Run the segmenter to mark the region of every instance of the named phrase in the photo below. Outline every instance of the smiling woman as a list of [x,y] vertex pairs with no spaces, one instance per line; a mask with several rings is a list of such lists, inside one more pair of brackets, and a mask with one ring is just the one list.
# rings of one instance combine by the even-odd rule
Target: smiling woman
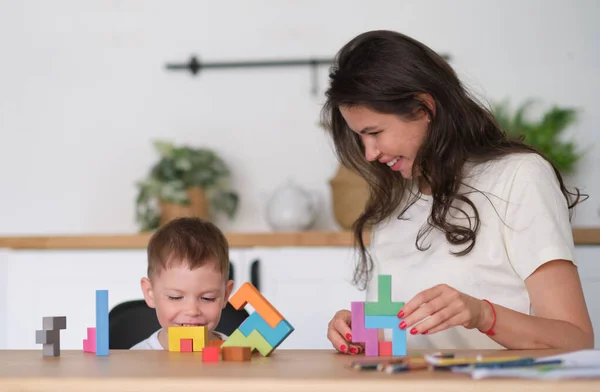
[[[407,302],[398,315],[399,328],[411,330],[407,346],[414,348],[456,349],[467,348],[574,348],[593,347],[593,333],[574,257],[570,213],[582,199],[578,190],[567,190],[557,169],[535,149],[507,135],[487,108],[477,102],[464,87],[448,63],[425,45],[400,33],[388,31],[372,31],[356,36],[341,49],[332,68],[322,119],[329,129],[340,163],[360,174],[369,185],[370,196],[363,212],[354,225],[354,235],[360,258],[354,280],[367,286],[367,301],[377,300],[377,274],[392,275],[392,281],[401,283],[392,288],[392,301]],[[349,310],[340,310],[329,323],[328,336],[334,347],[343,352],[358,353],[362,346],[351,337]],[[370,249],[366,248],[363,238],[364,227],[372,227]]]

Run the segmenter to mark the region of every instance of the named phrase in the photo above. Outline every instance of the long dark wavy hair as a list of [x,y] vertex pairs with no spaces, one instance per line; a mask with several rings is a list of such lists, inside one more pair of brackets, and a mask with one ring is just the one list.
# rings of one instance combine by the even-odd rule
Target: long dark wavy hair
[[[326,94],[327,100],[322,110],[322,120],[332,137],[338,159],[341,164],[361,175],[368,183],[370,195],[363,212],[353,225],[354,241],[360,257],[354,276],[354,283],[368,283],[373,264],[363,238],[366,229],[379,223],[394,214],[411,182],[377,161],[370,162],[365,159],[365,150],[360,136],[350,130],[339,110],[340,106],[364,106],[380,113],[395,114],[406,120],[414,120],[425,111],[431,120],[424,140],[417,154],[413,169],[418,168],[420,177],[429,187],[432,193],[432,209],[426,225],[421,228],[415,240],[416,248],[423,250],[422,240],[434,228],[441,229],[450,244],[462,246],[457,255],[466,255],[474,248],[480,223],[479,215],[474,203],[464,194],[458,192],[463,179],[462,169],[466,161],[485,162],[513,153],[523,152],[541,154],[521,139],[510,138],[500,127],[491,112],[468,92],[448,63],[427,46],[401,33],[390,31],[371,31],[359,35],[346,44],[337,54],[329,76],[330,84]],[[572,216],[572,208],[581,201],[582,195],[576,187],[574,192],[568,191],[558,170],[552,165]],[[457,225],[445,219],[451,209],[467,217],[468,226]],[[421,98],[424,93],[429,94],[435,102],[435,113]],[[454,206],[455,202],[463,202],[472,210],[470,214]],[[410,199],[404,211],[421,196],[418,192]]]

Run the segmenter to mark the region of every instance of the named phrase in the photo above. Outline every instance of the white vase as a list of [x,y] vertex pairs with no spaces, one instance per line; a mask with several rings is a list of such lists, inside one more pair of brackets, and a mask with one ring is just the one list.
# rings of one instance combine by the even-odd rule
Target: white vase
[[276,231],[304,231],[310,229],[315,222],[317,209],[317,198],[315,194],[303,189],[292,180],[289,180],[278,188],[268,199],[266,206],[266,219],[271,228]]

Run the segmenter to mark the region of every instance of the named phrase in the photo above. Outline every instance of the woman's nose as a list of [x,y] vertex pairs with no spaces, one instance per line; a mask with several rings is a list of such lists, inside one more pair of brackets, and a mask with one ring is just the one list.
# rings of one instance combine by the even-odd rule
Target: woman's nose
[[365,156],[366,160],[370,162],[376,160],[381,156],[381,152],[377,149],[374,143],[365,143]]

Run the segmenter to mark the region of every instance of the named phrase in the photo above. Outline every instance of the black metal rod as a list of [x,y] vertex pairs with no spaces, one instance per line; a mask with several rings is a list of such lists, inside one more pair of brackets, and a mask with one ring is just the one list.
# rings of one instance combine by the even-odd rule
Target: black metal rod
[[167,64],[166,68],[170,70],[190,70],[194,75],[203,69],[243,68],[274,67],[314,66],[333,64],[333,59],[325,59],[321,58],[309,59],[270,60],[262,61],[221,62],[201,63],[194,55],[188,63],[178,64]]

